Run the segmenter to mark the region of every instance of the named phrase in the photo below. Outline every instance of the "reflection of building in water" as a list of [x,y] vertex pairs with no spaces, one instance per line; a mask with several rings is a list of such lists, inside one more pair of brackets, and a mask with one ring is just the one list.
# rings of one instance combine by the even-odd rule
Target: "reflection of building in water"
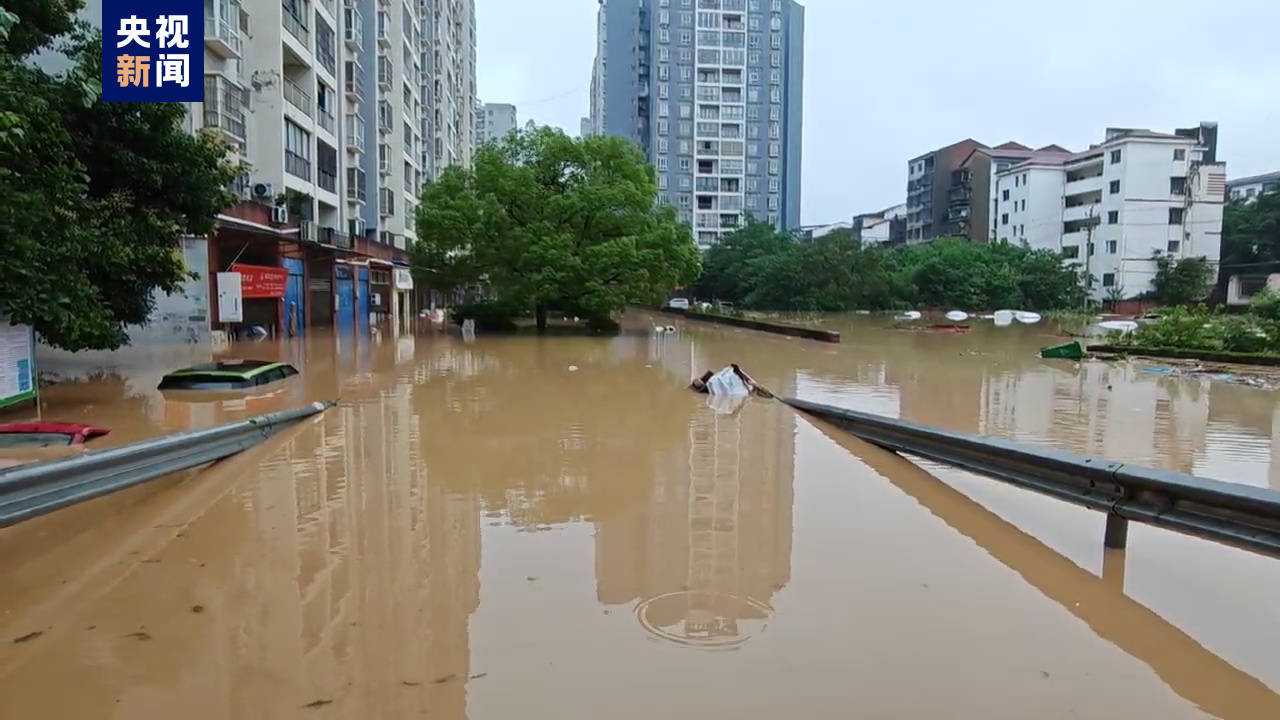
[[749,634],[739,623],[764,619],[765,604],[790,578],[795,416],[779,403],[754,400],[735,415],[718,415],[706,407],[696,407],[688,422],[688,446],[664,451],[655,465],[659,470],[644,501],[628,505],[615,515],[597,520],[596,565],[598,599],[607,605],[647,599],[645,623],[667,635],[698,644],[724,644]]
[[[281,590],[264,595],[286,615],[297,616],[297,642],[285,641],[268,655],[296,654],[299,673],[320,692],[348,685],[366,706],[386,708],[388,717],[413,717],[426,711],[451,718],[465,715],[465,682],[434,684],[431,679],[450,675],[465,679],[469,668],[468,618],[478,604],[479,536],[479,503],[474,495],[459,495],[427,482],[418,429],[406,385],[331,410],[322,421],[320,431],[304,433],[288,447],[289,456],[268,470],[277,477],[253,485],[254,504],[296,508],[296,544],[273,544],[297,549],[293,558],[274,557],[255,581]],[[278,631],[282,618],[274,612],[245,614],[243,638],[268,638],[266,617]],[[280,522],[279,514],[261,513],[260,522]],[[296,579],[296,600],[285,600],[291,581]],[[403,687],[401,681],[416,678],[421,688]]]

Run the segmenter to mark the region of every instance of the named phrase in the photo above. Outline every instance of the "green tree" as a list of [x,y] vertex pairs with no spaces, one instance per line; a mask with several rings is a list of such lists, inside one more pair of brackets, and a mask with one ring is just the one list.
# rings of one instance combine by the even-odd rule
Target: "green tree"
[[1156,265],[1156,273],[1152,281],[1152,295],[1161,302],[1168,305],[1189,305],[1203,300],[1209,292],[1214,276],[1214,270],[1205,257],[1182,258],[1158,254],[1152,258]]
[[1226,206],[1224,214],[1221,261],[1223,265],[1271,261],[1280,260],[1280,192],[1273,192],[1258,197],[1251,202],[1235,201]]
[[657,301],[662,294],[697,277],[701,261],[688,226],[679,222],[673,207],[657,205],[657,188],[652,171],[637,148],[619,137],[572,139],[559,130],[545,127],[514,134],[478,149],[473,170],[456,170],[425,189],[418,213],[419,240],[413,254],[420,277],[438,276],[442,285],[471,277],[481,279],[501,304],[533,309],[540,329],[545,329],[548,309],[557,309],[602,327],[629,302]]
[[[189,274],[177,249],[182,234],[203,234],[211,231],[216,213],[231,201],[226,188],[237,170],[226,161],[225,148],[211,136],[187,134],[181,126],[187,109],[181,103],[104,103],[100,101],[100,36],[71,20],[80,3],[23,1],[9,4],[7,33],[0,42],[0,313],[13,323],[33,325],[44,341],[66,349],[115,348],[129,341],[124,325],[144,322],[153,308],[152,291],[176,292]],[[59,75],[49,75],[30,62],[31,53],[48,47],[59,35],[72,67]]]

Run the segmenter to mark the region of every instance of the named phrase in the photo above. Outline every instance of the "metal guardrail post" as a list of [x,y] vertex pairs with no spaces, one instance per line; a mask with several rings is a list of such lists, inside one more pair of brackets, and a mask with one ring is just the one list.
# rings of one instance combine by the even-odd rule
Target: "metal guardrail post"
[[881,447],[950,464],[1074,504],[1107,513],[1104,541],[1107,548],[1124,549],[1130,520],[1208,539],[1280,558],[1280,492],[1078,455],[1052,449],[1034,448],[1001,439],[954,432],[900,420],[796,399],[784,399],[785,404],[833,423],[853,435]]
[[258,444],[291,423],[317,414],[337,404],[333,400],[196,431],[170,435],[124,446],[89,452],[72,457],[23,465],[0,471],[0,528],[169,474],[224,458]]

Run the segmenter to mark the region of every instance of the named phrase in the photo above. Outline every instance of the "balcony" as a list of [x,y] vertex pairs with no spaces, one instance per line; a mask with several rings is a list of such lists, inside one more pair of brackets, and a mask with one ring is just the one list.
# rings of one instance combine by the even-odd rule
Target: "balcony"
[[365,76],[362,68],[356,61],[346,61],[344,64],[344,91],[348,98],[355,101],[363,101],[363,88],[365,81]]
[[363,152],[365,148],[365,128],[363,118],[354,114],[347,114],[345,119],[346,135],[346,145],[348,150],[359,152]]
[[286,30],[292,35],[305,47],[310,48],[310,34],[306,25],[307,3],[296,0],[284,0],[283,5],[282,21]]
[[246,143],[245,112],[244,91],[221,75],[206,75],[203,109],[204,126],[218,129],[229,142],[243,151]]
[[299,237],[300,241],[310,243],[316,242],[317,236],[317,227],[314,221],[304,219],[299,221]]
[[377,60],[377,74],[378,84],[381,89],[385,91],[391,90],[393,86],[393,67],[390,59],[387,55],[379,54]]
[[948,222],[962,223],[967,221],[970,215],[970,209],[967,207],[955,207],[949,209],[947,216]]
[[336,193],[336,168],[319,168],[317,174],[317,183],[320,188],[332,193]]
[[360,203],[366,202],[366,181],[365,174],[362,169],[350,167],[347,170],[346,198],[350,201]]
[[287,173],[308,181],[311,181],[311,164],[308,158],[292,151],[286,150],[285,155],[285,169]]
[[380,133],[386,134],[391,132],[392,128],[392,111],[391,104],[385,100],[378,101],[378,129]]
[[320,244],[333,247],[340,249],[353,249],[353,243],[350,235],[331,227],[319,227],[318,241]]
[[1103,213],[1100,208],[1100,204],[1082,204],[1064,208],[1063,217],[1063,222],[1082,221],[1093,219],[1096,222]]
[[336,123],[335,116],[327,110],[322,109],[317,111],[316,117],[321,128],[327,131],[331,134],[336,134]]
[[315,51],[316,56],[320,65],[331,75],[336,76],[336,70],[335,41],[332,31],[317,31],[317,37]]
[[953,204],[968,204],[972,197],[972,192],[970,188],[962,186],[963,187],[953,187],[949,190],[948,197],[949,201]]
[[377,14],[377,31],[376,38],[379,45],[390,48],[391,44],[391,40],[389,16],[386,12],[379,11]]
[[283,83],[283,91],[284,97],[289,103],[309,117],[312,117],[312,103],[311,96],[295,81],[285,76]]
[[344,42],[349,49],[354,50],[359,50],[361,44],[363,32],[363,18],[358,8],[350,4],[351,0],[348,0],[348,4],[344,6]]
[[206,46],[215,54],[225,59],[239,59],[242,54],[242,43],[239,31],[239,22],[240,4],[238,0],[214,0],[212,8],[206,6],[206,13],[204,34]]
[[1104,188],[1106,183],[1101,174],[1096,175],[1079,176],[1072,180],[1068,174],[1068,179],[1064,187],[1064,195],[1069,196],[1092,192],[1100,192]]

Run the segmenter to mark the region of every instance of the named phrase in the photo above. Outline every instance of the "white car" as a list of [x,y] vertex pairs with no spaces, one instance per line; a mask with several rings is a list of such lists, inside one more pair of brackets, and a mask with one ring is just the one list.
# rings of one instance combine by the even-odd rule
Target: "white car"
[[665,306],[670,309],[687,310],[691,307],[688,298],[679,297],[670,299]]

